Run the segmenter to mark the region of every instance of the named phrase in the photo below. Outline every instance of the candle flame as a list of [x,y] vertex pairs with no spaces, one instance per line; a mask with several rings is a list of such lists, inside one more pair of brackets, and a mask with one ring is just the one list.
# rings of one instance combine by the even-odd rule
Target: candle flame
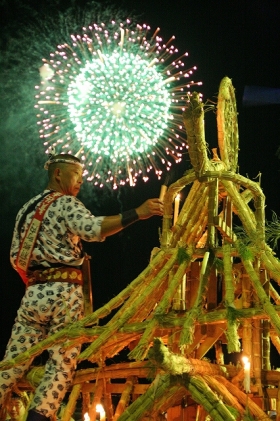
[[103,413],[105,412],[103,406],[101,404],[97,404],[96,407],[96,412]]
[[242,358],[242,361],[244,365],[244,379],[243,383],[244,389],[246,393],[250,393],[250,372],[251,368],[250,359],[248,356],[244,355]]
[[249,358],[247,356],[243,356],[242,359],[244,366],[247,365],[248,361],[249,363]]

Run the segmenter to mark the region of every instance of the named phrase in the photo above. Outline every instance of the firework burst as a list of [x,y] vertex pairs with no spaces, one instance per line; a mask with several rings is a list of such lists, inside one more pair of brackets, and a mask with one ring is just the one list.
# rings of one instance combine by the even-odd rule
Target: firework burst
[[182,127],[181,116],[190,86],[198,83],[189,80],[195,67],[186,70],[184,60],[188,53],[176,58],[178,52],[173,44],[174,36],[165,44],[159,34],[159,29],[149,38],[150,28],[146,25],[132,25],[128,19],[125,23],[95,24],[83,29],[83,35],[71,35],[71,42],[58,45],[56,51],[50,54],[50,59],[44,59],[41,71],[41,84],[37,86],[36,103],[39,131],[47,152],[53,147],[62,152],[75,153],[84,163],[84,177],[95,185],[109,185],[116,188],[127,183],[134,186],[139,176],[146,180],[153,169],[160,179],[164,167],[169,170],[173,161],[180,162],[186,145]]

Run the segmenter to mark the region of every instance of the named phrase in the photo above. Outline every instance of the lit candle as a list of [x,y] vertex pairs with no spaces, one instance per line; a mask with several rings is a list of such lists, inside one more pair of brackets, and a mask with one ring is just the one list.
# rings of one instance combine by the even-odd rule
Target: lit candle
[[90,418],[87,412],[86,414],[85,412],[84,417],[84,421],[90,421]]
[[100,421],[106,421],[106,416],[103,406],[101,404],[97,404],[96,407],[96,413],[97,411],[100,415]]
[[175,225],[177,221],[179,212],[180,195],[178,194],[175,199],[174,204],[174,210],[173,225]]
[[250,362],[248,357],[243,357],[244,369],[244,381],[243,383],[244,389],[246,393],[250,393]]
[[167,186],[166,185],[162,185],[161,188],[159,198],[161,201],[164,201],[164,197],[166,193],[167,190]]

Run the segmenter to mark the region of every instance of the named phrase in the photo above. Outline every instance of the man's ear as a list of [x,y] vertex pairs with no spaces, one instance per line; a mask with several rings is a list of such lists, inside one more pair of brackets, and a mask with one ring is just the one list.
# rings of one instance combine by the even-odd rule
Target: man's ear
[[60,180],[61,176],[61,169],[58,167],[54,169],[54,176],[56,180]]

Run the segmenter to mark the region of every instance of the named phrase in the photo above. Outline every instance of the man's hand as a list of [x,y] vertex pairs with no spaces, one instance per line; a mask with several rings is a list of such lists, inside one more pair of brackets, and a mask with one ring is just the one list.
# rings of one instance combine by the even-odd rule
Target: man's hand
[[155,215],[163,216],[163,202],[158,198],[152,198],[154,199],[149,199],[147,200],[141,205],[137,208],[136,207],[136,211],[138,215],[140,220],[148,219],[149,218]]
[[[141,205],[137,208],[129,211],[124,212],[123,215],[119,214],[120,215],[108,216],[104,217],[101,227],[101,236],[106,237],[112,235],[118,232],[124,228],[132,223],[136,222],[137,218],[135,212],[138,216],[138,220],[144,220],[156,215],[161,216],[163,215],[163,202],[157,198],[152,199],[148,199]],[[131,211],[132,213],[132,221],[131,218]]]

